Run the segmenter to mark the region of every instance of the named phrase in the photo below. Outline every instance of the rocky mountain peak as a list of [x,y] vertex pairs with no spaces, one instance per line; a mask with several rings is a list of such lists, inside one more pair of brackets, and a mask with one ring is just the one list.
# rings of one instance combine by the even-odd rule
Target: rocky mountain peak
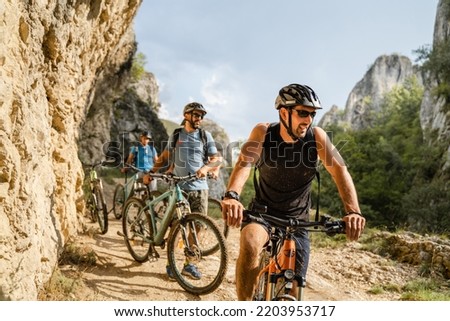
[[355,86],[350,93],[347,100],[345,108],[343,112],[334,106],[327,112],[319,122],[319,126],[324,127],[333,124],[354,129],[359,129],[364,128],[370,125],[371,114],[379,112],[384,95],[397,86],[402,84],[409,78],[413,76],[418,77],[420,84],[422,78],[416,67],[412,63],[408,57],[396,54],[390,55],[383,55],[377,58],[361,80]]

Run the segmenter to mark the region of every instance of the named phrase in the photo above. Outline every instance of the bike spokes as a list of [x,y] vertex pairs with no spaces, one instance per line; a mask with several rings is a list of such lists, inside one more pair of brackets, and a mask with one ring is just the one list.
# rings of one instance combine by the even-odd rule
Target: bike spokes
[[126,202],[122,219],[124,236],[127,247],[130,253],[135,260],[139,262],[144,262],[148,260],[150,249],[150,244],[147,242],[151,239],[152,231],[151,224],[149,218],[148,212],[142,211],[143,205],[142,201],[133,197]]
[[123,185],[119,183],[116,187],[113,198],[113,212],[116,219],[121,219],[124,205],[125,201],[125,190]]
[[[224,237],[215,224],[209,218],[197,213],[193,213],[186,216],[176,223],[172,228],[168,243],[168,259],[174,275],[178,282],[186,291],[196,294],[205,294],[214,291],[220,284],[225,276],[227,269],[228,259]],[[205,257],[204,250],[210,247],[211,242],[218,245],[218,251]]]

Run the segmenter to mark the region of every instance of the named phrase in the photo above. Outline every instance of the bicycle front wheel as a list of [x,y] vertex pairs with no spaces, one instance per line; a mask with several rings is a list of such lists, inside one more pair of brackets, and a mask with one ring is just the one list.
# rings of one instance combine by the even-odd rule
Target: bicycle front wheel
[[[173,275],[182,288],[190,293],[198,295],[210,293],[219,287],[223,280],[226,274],[228,266],[228,255],[225,240],[222,233],[210,218],[198,213],[191,213],[182,218],[181,221],[177,221],[172,228],[169,236],[167,248],[168,261]],[[204,255],[206,248],[210,248],[210,244],[217,244],[218,248],[216,252],[207,256]]]
[[218,200],[212,197],[208,198],[208,216],[213,219],[218,226],[220,231],[222,231],[225,238],[227,238],[229,233],[229,228],[225,221],[222,217],[222,209],[221,202]]
[[[212,198],[208,198],[208,211],[207,213],[208,217],[212,219],[219,229],[223,234],[226,239],[230,231],[226,222],[222,218],[222,208],[221,203],[219,200]],[[212,254],[216,252],[219,248],[219,243],[212,243],[204,249],[204,253],[203,255],[207,256]]]
[[[269,279],[268,276],[268,272],[266,271],[261,273],[260,273],[257,280],[257,285],[254,292],[253,301],[266,301],[266,295],[268,290],[267,288]],[[269,253],[264,249],[263,249],[260,254],[259,271],[262,271],[269,263]]]
[[125,200],[125,192],[124,187],[122,184],[118,184],[115,189],[114,195],[113,198],[113,213],[116,219],[121,219],[122,217],[122,211],[124,206]]
[[94,211],[98,221],[101,233],[102,234],[106,234],[108,229],[108,214],[105,200],[103,190],[103,189],[100,182],[94,188],[95,202]]
[[136,197],[132,197],[127,200],[124,207],[122,221],[123,231],[126,245],[133,259],[140,263],[147,262],[151,246],[149,242],[153,234],[149,211],[143,210],[144,204],[142,200]]

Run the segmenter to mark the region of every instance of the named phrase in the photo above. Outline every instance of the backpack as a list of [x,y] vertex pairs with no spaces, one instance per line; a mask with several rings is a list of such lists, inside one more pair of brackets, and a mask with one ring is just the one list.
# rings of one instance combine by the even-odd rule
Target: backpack
[[[201,141],[203,145],[203,163],[206,164],[208,163],[208,143],[205,131],[201,128],[199,128],[199,132]],[[175,148],[176,142],[178,141],[180,133],[182,129],[180,126],[180,128],[176,128],[173,133],[173,139],[172,144],[174,144],[170,147]]]
[[[138,144],[133,144],[132,148],[132,152],[134,156],[133,159],[133,166],[138,167],[138,154],[139,148]],[[147,154],[151,154],[153,152],[151,147],[149,143],[148,145],[145,146],[146,151],[147,149]]]

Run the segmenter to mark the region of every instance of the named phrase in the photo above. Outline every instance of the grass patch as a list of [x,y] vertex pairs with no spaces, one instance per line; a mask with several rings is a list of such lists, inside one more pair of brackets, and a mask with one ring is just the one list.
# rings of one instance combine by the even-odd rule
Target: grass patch
[[372,288],[368,290],[368,293],[376,295],[382,294],[386,292],[390,292],[401,293],[402,291],[402,289],[400,285],[396,284],[392,284],[388,283],[389,284],[381,284],[373,286]]
[[78,289],[82,284],[82,280],[78,277],[73,278],[65,276],[57,267],[53,273],[50,279],[38,295],[38,300],[43,301],[49,301],[47,300],[56,301],[62,301],[66,300],[75,299],[75,295]]
[[[82,286],[83,282],[81,278],[81,272],[77,272],[77,269],[72,269],[68,272],[63,273],[59,267],[54,270],[50,279],[38,295],[38,300],[45,301],[52,300],[52,301],[75,300],[78,289]],[[74,243],[67,243],[63,251],[60,256],[58,263],[60,266],[65,265],[77,266],[85,268],[95,266],[97,262],[97,257],[94,251],[90,248],[86,246],[82,247]]]
[[346,236],[343,234],[336,235],[332,237],[320,232],[314,233],[316,232],[310,232],[310,237],[311,245],[312,247],[321,248],[336,248],[344,246],[347,242],[346,240]]
[[450,290],[449,286],[444,283],[432,278],[420,278],[409,282],[402,287],[402,293],[400,300],[409,301],[450,301]]
[[72,265],[95,266],[97,261],[95,252],[88,247],[81,247],[73,243],[67,243],[59,259],[59,265],[65,265],[67,264]]
[[374,229],[367,229],[367,227],[358,242],[362,245],[360,249],[377,254],[384,257],[389,256],[389,245],[388,241],[380,230]]

